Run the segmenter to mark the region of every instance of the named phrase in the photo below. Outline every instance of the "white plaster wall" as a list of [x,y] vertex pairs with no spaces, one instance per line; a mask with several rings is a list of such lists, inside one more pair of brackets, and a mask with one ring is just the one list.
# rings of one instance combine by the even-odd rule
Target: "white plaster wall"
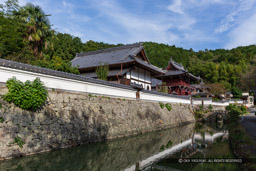
[[52,76],[36,73],[25,71],[14,69],[2,67],[0,67],[0,82],[5,82],[10,78],[14,77],[14,76],[18,79],[24,82],[27,80],[31,80],[31,81],[38,77],[39,77],[41,81],[45,84],[46,87],[51,88],[67,90],[72,91],[76,91],[89,93],[105,95],[121,97],[134,98],[135,100],[136,96],[136,92],[135,90],[131,90],[114,87],[103,85],[86,82],[74,80],[58,77]]
[[[36,73],[20,70],[4,67],[0,67],[0,82],[4,83],[10,78],[15,77],[20,80],[24,82],[27,80],[33,80],[38,77],[39,77],[42,82],[44,82],[45,86],[49,88],[60,89],[71,91],[85,92],[88,93],[104,95],[118,97],[129,98],[136,99],[136,90],[131,90],[125,89],[109,86],[92,83],[81,81],[69,79],[53,76],[42,74]],[[142,92],[140,92],[140,99],[144,100],[174,103],[190,104],[190,99],[185,99],[177,97],[172,97],[164,96]],[[222,106],[226,106],[232,103],[235,103],[235,101],[221,102],[213,102],[209,99],[204,99],[204,104],[207,105]],[[201,105],[203,101],[193,99],[193,105]],[[243,100],[237,100],[236,103],[243,104]],[[145,88],[148,85],[149,85],[151,90],[151,84],[145,84],[143,82]],[[131,82],[135,82],[135,83],[139,84],[139,82],[131,80]]]
[[131,78],[130,73],[131,72],[127,72],[126,74],[126,78],[129,79]]
[[193,105],[202,105],[202,100],[204,104],[204,105],[208,105],[212,104],[212,99],[192,99],[193,103],[192,101]]
[[149,86],[149,90],[151,90],[151,79],[150,72],[140,68],[136,67],[131,71],[131,77],[128,78],[139,80],[138,81],[132,80],[130,81],[133,83],[139,84],[143,86],[144,89],[147,89],[147,86]]
[[131,71],[131,78],[137,79],[138,81],[138,68],[136,67],[132,70]]
[[225,103],[219,102],[213,102],[210,104],[217,106],[227,106],[231,103],[227,102],[223,102]]
[[190,104],[190,99],[186,99],[180,98],[163,96],[159,95],[146,93],[144,92],[140,92],[140,99],[144,100],[155,101],[167,102],[172,103],[177,103]]
[[151,82],[151,76],[149,71],[145,71],[145,81],[149,83]]
[[139,80],[141,81],[145,81],[144,74],[144,70],[140,68],[139,69]]
[[202,105],[202,100],[200,99],[201,100],[196,99],[198,100],[193,99],[192,102],[193,100],[193,105]]

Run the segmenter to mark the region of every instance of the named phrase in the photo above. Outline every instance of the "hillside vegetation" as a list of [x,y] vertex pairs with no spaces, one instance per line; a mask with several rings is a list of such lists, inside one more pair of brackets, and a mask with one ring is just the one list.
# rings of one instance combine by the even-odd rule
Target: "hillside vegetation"
[[[95,42],[91,40],[83,43],[79,37],[75,37],[69,34],[56,32],[52,27],[48,18],[49,15],[45,14],[41,8],[32,4],[28,4],[24,7],[20,7],[17,0],[9,0],[4,4],[0,4],[0,58],[7,59],[39,66],[61,71],[79,74],[77,67],[72,67],[70,61],[75,57],[76,53],[91,51],[123,45],[121,44],[116,45],[100,42]],[[148,57],[152,64],[162,68],[166,67],[170,57],[181,64],[192,73],[203,78],[204,82],[217,87],[222,87],[234,94],[241,95],[241,89],[246,91],[255,89],[256,76],[255,72],[256,58],[256,45],[242,47],[238,47],[230,50],[221,49],[211,50],[206,49],[196,52],[192,49],[187,50],[179,47],[151,42],[144,42],[144,46]]]

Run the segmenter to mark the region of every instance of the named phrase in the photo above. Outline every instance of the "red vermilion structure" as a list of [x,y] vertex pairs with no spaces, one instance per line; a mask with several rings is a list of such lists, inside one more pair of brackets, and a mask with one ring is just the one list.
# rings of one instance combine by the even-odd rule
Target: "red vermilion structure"
[[[164,86],[168,87],[168,92],[169,94],[186,95],[190,95],[195,89],[192,85],[191,87],[191,82],[198,82],[202,79],[199,77],[197,77],[190,73],[186,70],[184,68],[181,64],[179,64],[172,60],[172,57],[168,63],[168,65],[165,70],[165,73],[158,76],[162,81],[162,85],[160,86]],[[160,88],[159,85],[158,88]]]

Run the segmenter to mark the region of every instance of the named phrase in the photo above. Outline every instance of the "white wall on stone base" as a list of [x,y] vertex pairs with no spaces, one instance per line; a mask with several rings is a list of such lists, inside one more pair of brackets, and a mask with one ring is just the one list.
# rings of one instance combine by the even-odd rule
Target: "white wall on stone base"
[[[117,97],[136,99],[136,89],[132,90],[110,86],[93,83],[64,78],[60,77],[43,74],[37,73],[21,70],[5,67],[0,67],[0,82],[5,83],[10,78],[15,77],[19,80],[23,82],[29,80],[31,81],[38,77],[44,83],[47,88],[59,89],[71,91],[82,92],[103,95]],[[162,102],[177,103],[188,104],[192,103],[190,99],[185,99],[178,96],[177,97],[173,97],[143,92],[141,90],[140,95],[140,99],[142,100]],[[204,105],[223,106],[227,106],[233,103],[243,104],[242,100],[231,101],[219,102],[214,102],[209,98],[206,99],[193,99],[192,102],[193,105],[202,105],[202,100],[203,100]],[[147,86],[147,84],[144,85]]]
[[38,77],[40,78],[40,79],[45,85],[48,88],[60,89],[72,91],[84,92],[88,93],[105,95],[121,97],[132,98],[136,99],[136,91],[134,90],[125,89],[109,86],[97,84],[81,81],[69,79],[42,74],[36,73],[20,70],[9,68],[4,67],[0,67],[0,82],[6,83],[5,82],[10,78],[15,77],[19,80],[23,82],[27,80],[31,81]]

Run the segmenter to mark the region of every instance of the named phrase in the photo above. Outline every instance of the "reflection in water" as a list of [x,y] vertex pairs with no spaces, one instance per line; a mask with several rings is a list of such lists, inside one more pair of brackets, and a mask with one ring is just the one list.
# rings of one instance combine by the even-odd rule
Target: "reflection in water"
[[[152,170],[154,171],[179,170],[222,170],[239,170],[238,165],[231,163],[181,163],[178,162],[183,159],[186,161],[186,159],[210,159],[233,158],[232,152],[230,150],[228,140],[228,132],[224,129],[220,129],[212,127],[200,125],[202,126],[196,128],[190,140],[186,140],[187,144],[179,144],[174,146],[170,149],[165,150],[165,155],[162,151],[163,156],[161,158],[160,156],[150,163],[142,165],[140,167],[146,171]],[[184,145],[178,149],[180,150],[175,150],[176,146],[177,147],[181,145]]]
[[101,170],[108,171],[123,170],[126,168],[130,168],[139,161],[142,161],[151,157],[162,153],[166,153],[166,150],[170,149],[175,146],[186,143],[193,135],[195,125],[193,124],[177,127],[162,131],[158,131],[119,139],[103,142],[88,144],[82,146],[45,153],[0,162],[0,170],[84,170],[95,171]]
[[[10,160],[0,162],[0,170],[84,170],[95,171],[102,170],[106,171],[125,170],[136,170],[140,169],[149,170],[170,170],[174,169],[183,170],[205,170],[206,168],[211,169],[208,165],[195,164],[191,165],[181,164],[177,163],[177,159],[182,158],[211,158],[232,157],[227,141],[228,137],[228,132],[223,129],[210,126],[189,124],[184,126],[177,127],[166,130],[149,133],[103,142],[88,144],[81,146],[36,155]],[[234,170],[237,168],[231,165],[228,169]],[[176,158],[176,162],[172,160]],[[228,168],[225,164],[224,168]],[[215,164],[213,168],[217,167]]]

